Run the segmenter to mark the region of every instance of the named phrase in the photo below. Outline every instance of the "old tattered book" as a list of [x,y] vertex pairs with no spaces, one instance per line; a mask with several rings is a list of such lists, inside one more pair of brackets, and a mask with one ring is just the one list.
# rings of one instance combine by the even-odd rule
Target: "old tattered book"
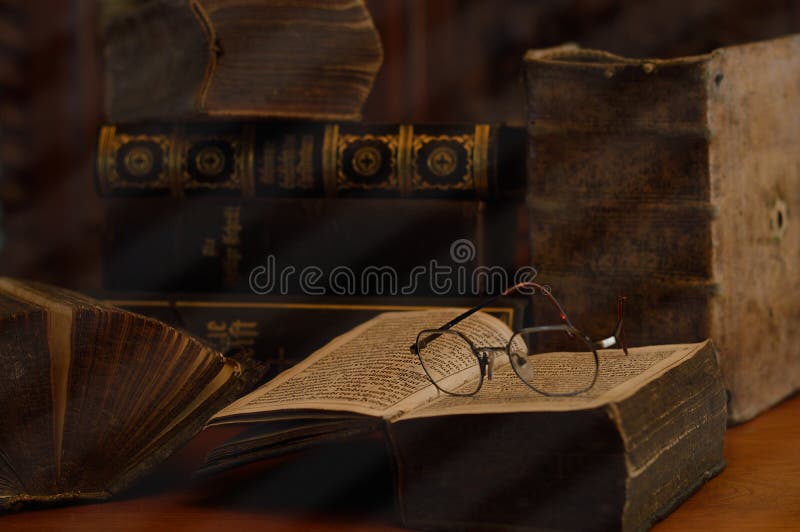
[[800,388],[800,225],[796,220],[800,204],[800,34],[775,40],[720,49],[706,55],[672,59],[631,59],[570,46],[527,52],[525,64],[529,109],[529,188],[532,262],[546,281],[563,288],[563,301],[577,318],[593,315],[622,289],[629,298],[631,344],[698,341],[710,337],[719,348],[723,373],[731,398],[729,411],[731,422],[747,420]]
[[104,36],[106,119],[123,122],[233,116],[347,120],[360,119],[361,110],[382,62],[383,53],[379,36],[363,0],[328,0],[324,2],[300,0],[150,0],[99,3]]
[[255,373],[190,336],[155,320],[124,311],[68,291],[44,285],[0,278],[0,400],[4,408],[0,420],[0,510],[72,501],[107,499],[129,486],[199,431],[212,413],[227,405],[251,383]]
[[[421,329],[437,327],[461,312],[458,308],[381,314],[336,339],[293,368],[214,415],[209,425],[246,424],[248,429],[210,453],[202,471],[210,473],[300,449],[380,431],[385,434],[396,473],[396,492],[403,519],[408,526],[432,528],[519,527],[586,529],[640,529],[666,513],[723,467],[722,443],[726,422],[726,398],[712,343],[643,347],[630,350],[627,356],[620,350],[601,351],[598,381],[588,392],[570,398],[539,395],[518,379],[504,354],[497,362],[492,379],[472,398],[444,395],[431,383],[409,347]],[[506,345],[513,332],[496,318],[480,312],[454,327],[480,345]],[[442,343],[434,358],[449,387],[474,388],[473,362]],[[566,384],[579,369],[570,353],[560,353],[542,367],[541,380]]]

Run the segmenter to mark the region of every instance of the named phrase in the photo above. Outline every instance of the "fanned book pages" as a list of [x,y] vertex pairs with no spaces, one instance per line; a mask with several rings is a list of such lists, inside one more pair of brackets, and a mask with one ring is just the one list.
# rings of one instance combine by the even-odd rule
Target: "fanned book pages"
[[531,258],[543,281],[564,288],[562,301],[578,320],[600,313],[599,303],[613,298],[621,289],[629,299],[631,345],[698,341],[710,337],[720,349],[722,370],[731,397],[729,411],[731,422],[746,421],[800,388],[800,229],[796,219],[800,202],[800,34],[779,39],[719,49],[705,55],[671,59],[628,59],[605,52],[568,46],[527,52],[525,63],[529,116],[529,187]]
[[[378,430],[384,432],[395,464],[397,499],[406,525],[427,528],[474,528],[641,529],[665,514],[723,467],[722,444],[726,421],[725,394],[712,343],[643,347],[630,350],[627,356],[620,350],[601,351],[597,384],[581,395],[570,397],[542,396],[528,387],[516,376],[505,355],[496,360],[493,376],[474,397],[442,395],[425,374],[416,356],[408,350],[419,330],[441,326],[463,310],[445,309],[399,313],[384,313],[337,338],[290,370],[216,414],[208,425],[245,424],[249,429],[211,452],[202,471],[207,474],[326,442],[339,441]],[[444,341],[435,356],[437,367],[449,387],[474,388],[473,360]],[[479,312],[454,327],[481,346],[506,346],[513,332],[496,318]],[[572,363],[575,354],[561,354],[543,369],[540,379],[556,386],[568,386],[582,367]]]
[[0,383],[0,402],[4,406],[0,422],[0,511],[62,502],[106,499],[121,492],[199,431],[210,416],[243,392],[254,376],[253,371],[243,371],[243,366],[189,336],[158,321],[118,309],[69,291],[40,284],[0,278]]

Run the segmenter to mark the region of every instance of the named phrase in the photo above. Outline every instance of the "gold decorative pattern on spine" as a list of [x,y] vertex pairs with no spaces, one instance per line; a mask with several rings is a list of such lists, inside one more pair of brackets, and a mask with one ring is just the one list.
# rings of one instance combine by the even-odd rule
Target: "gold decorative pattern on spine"
[[479,199],[486,199],[489,195],[488,170],[489,139],[490,137],[490,126],[485,124],[477,124],[475,127],[473,153],[473,158],[474,164],[473,168],[475,183],[476,194]]
[[[414,134],[411,160],[415,162],[412,168],[411,192],[428,191],[467,191],[476,190],[473,159],[475,134],[471,132],[465,134],[455,135],[451,134],[434,136],[426,134]],[[427,144],[440,143],[457,141],[466,152],[464,174],[458,182],[438,183],[432,182],[419,172],[418,165],[422,163],[425,156],[421,154]],[[432,150],[424,162],[429,171],[435,176],[445,176],[455,171],[457,167],[457,156],[453,149],[447,146],[441,145]],[[437,163],[436,158],[440,158]]]
[[[340,195],[343,191],[354,190],[366,191],[370,190],[393,191],[400,192],[401,186],[398,169],[399,147],[399,135],[392,133],[381,135],[368,134],[340,134],[337,139],[336,166],[336,193]],[[374,178],[382,164],[382,156],[379,150],[368,149],[363,146],[356,150],[354,154],[347,154],[349,148],[354,144],[365,142],[380,143],[387,149],[390,155],[389,164],[389,174],[382,179],[377,179],[371,182],[356,179],[346,171],[347,162],[352,163],[354,172],[362,177]]]
[[330,124],[325,126],[323,142],[322,163],[322,172],[324,192],[326,197],[335,197],[337,194],[336,182],[337,184],[337,154],[338,148],[339,124]]
[[239,171],[241,187],[241,193],[243,197],[251,197],[255,196],[255,165],[254,161],[255,141],[256,132],[255,127],[251,125],[243,126],[241,142],[239,146],[240,154],[238,161],[241,165]]
[[111,194],[111,169],[114,163],[114,155],[112,151],[112,142],[116,134],[116,126],[103,126],[100,131],[98,144],[97,171],[97,176],[98,186],[101,194],[106,195]]
[[398,135],[397,160],[397,174],[399,182],[400,192],[401,197],[408,197],[411,195],[413,172],[412,155],[413,157],[413,125],[400,125]]
[[182,169],[186,164],[185,155],[185,132],[183,126],[175,126],[171,134],[167,159],[168,177],[170,188],[174,197],[179,198],[183,196],[183,187],[182,177],[184,173]]

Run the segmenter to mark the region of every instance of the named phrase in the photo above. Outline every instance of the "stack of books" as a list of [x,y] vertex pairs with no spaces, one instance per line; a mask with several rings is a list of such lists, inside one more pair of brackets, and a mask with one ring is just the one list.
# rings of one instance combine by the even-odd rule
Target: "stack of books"
[[[98,134],[96,161],[97,189],[104,209],[103,298],[185,327],[224,350],[248,345],[262,358],[283,365],[321,347],[323,336],[310,338],[301,331],[321,325],[333,335],[342,333],[362,319],[396,307],[470,306],[478,295],[503,289],[512,282],[515,267],[526,261],[519,227],[525,216],[525,128],[490,124],[369,124],[357,121],[382,62],[382,47],[368,12],[361,2],[334,2],[308,7],[256,2],[245,7],[223,4],[206,10],[203,3],[155,3],[111,14],[106,22],[106,123]],[[436,285],[431,282],[432,263],[452,272]],[[520,317],[525,303],[516,302],[502,310]],[[454,243],[462,242],[466,253],[454,256]],[[140,68],[141,57],[148,57],[148,68]]]
[[[212,474],[265,458],[376,433],[385,439],[394,471],[398,507],[406,525],[429,528],[642,529],[662,517],[724,467],[723,436],[727,423],[747,420],[800,388],[799,234],[792,218],[799,209],[800,156],[793,146],[800,134],[800,36],[718,50],[706,55],[666,60],[637,60],[569,45],[526,53],[523,62],[529,114],[526,129],[496,124],[366,124],[358,120],[383,58],[379,37],[363,2],[192,2],[156,1],[109,10],[106,22],[106,123],[97,134],[96,189],[105,209],[102,302],[45,286],[0,279],[1,359],[14,370],[0,380],[0,391],[23,402],[36,427],[12,416],[5,422],[0,438],[0,508],[114,496],[205,425],[241,425],[245,430],[212,451],[200,472]],[[598,339],[619,317],[607,311],[620,293],[626,297],[625,334],[630,349],[598,349],[595,380],[579,393],[546,394],[525,381],[513,351],[520,327],[554,325],[552,308],[531,300],[493,303],[452,329],[472,342],[475,360],[445,341],[436,355],[437,378],[421,362],[418,333],[439,328],[486,293],[496,294],[507,287],[490,285],[492,270],[511,284],[523,266],[561,300],[560,319]],[[577,356],[544,354],[541,382],[560,383],[583,371]],[[272,361],[274,379],[232,403],[261,373],[245,354]],[[125,459],[103,461],[87,452],[101,441],[124,442]],[[454,278],[444,288],[430,284],[432,263],[449,266]],[[43,456],[34,487],[18,481]],[[35,413],[28,396],[42,399]],[[520,240],[519,220],[529,224]]]

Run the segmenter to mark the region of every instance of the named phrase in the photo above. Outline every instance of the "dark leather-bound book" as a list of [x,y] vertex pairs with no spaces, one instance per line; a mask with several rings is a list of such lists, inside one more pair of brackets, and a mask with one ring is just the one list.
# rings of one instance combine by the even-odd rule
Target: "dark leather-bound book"
[[[576,396],[544,396],[524,385],[504,356],[496,356],[494,373],[474,397],[457,397],[438,392],[409,348],[420,330],[439,327],[464,309],[438,310],[383,314],[337,338],[289,370],[215,415],[210,426],[238,424],[245,430],[210,453],[201,472],[209,474],[262,459],[334,442],[343,445],[375,432],[384,436],[394,467],[398,507],[407,526],[426,529],[559,530],[642,530],[672,509],[723,467],[723,437],[726,426],[726,396],[712,343],[637,347],[625,355],[620,349],[600,352],[600,368],[594,387]],[[440,383],[450,382],[456,392],[475,390],[474,353],[457,349],[447,340],[430,359]],[[480,312],[455,327],[483,347],[513,342],[508,326]],[[544,354],[537,382],[559,386],[588,369],[578,361],[579,353]]]
[[[794,219],[800,208],[800,152],[795,145],[800,133],[800,36],[716,50],[710,54],[669,60],[623,58],[603,52],[567,47],[529,52],[525,58],[529,111],[529,194],[532,260],[546,281],[564,289],[563,302],[577,316],[593,316],[620,291],[627,295],[631,318],[628,323],[629,341],[636,345],[712,338],[720,349],[721,363],[731,398],[729,411],[732,422],[747,420],[800,388],[800,228]],[[611,325],[597,320],[597,331]]]
[[237,362],[183,332],[155,320],[100,303],[76,293],[41,284],[0,278],[0,362],[4,369],[0,374],[0,391],[4,411],[0,419],[0,510],[67,502],[106,499],[120,493],[191,438],[213,414],[243,392],[259,375],[250,361]]
[[331,120],[357,120],[382,62],[382,47],[371,17],[361,0],[329,0],[324,2],[296,0],[278,2],[267,0],[152,0],[145,2],[104,2],[106,117],[112,121],[174,120],[190,117],[274,117]]
[[[248,274],[274,256],[278,268],[320,267],[326,274],[341,266],[358,273],[370,267],[390,267],[399,273],[400,286],[406,286],[415,267],[427,266],[433,259],[443,266],[468,268],[470,276],[475,266],[500,267],[510,271],[517,261],[517,230],[523,203],[525,129],[483,124],[453,125],[407,125],[223,122],[211,124],[106,125],[99,134],[96,180],[105,205],[104,288],[112,290],[161,291],[250,291]],[[425,285],[411,291],[412,295],[475,293],[453,285],[438,292]],[[458,240],[468,240],[466,255],[453,262],[451,247]],[[357,295],[388,295],[387,291],[358,288]],[[299,293],[296,274],[287,293]]]
[[347,197],[475,199],[488,200],[521,198],[525,188],[525,128],[486,124],[463,124],[439,125],[282,122],[218,122],[214,123],[165,123],[145,125],[110,124],[102,127],[99,134],[96,165],[98,190],[102,196],[160,196],[187,197],[209,196],[248,197]]
[[[494,293],[510,285],[516,272],[518,226],[521,204],[487,203],[468,201],[387,199],[275,199],[271,198],[180,200],[169,198],[136,198],[106,200],[103,254],[103,288],[109,290],[161,292],[231,292],[270,295],[457,295],[482,293],[491,281]],[[433,276],[433,269],[447,269],[437,278]],[[506,278],[497,282],[494,271]]]
[[[223,352],[246,350],[255,358],[269,364],[269,376],[273,376],[297,363],[310,353],[321,347],[328,339],[341,334],[382,312],[457,307],[471,307],[481,302],[484,298],[448,297],[380,297],[260,296],[252,294],[139,294],[126,292],[112,293],[106,292],[95,295],[106,303],[151,317],[185,330]],[[483,310],[512,328],[521,328],[529,307],[527,298],[512,298],[508,297]]]

